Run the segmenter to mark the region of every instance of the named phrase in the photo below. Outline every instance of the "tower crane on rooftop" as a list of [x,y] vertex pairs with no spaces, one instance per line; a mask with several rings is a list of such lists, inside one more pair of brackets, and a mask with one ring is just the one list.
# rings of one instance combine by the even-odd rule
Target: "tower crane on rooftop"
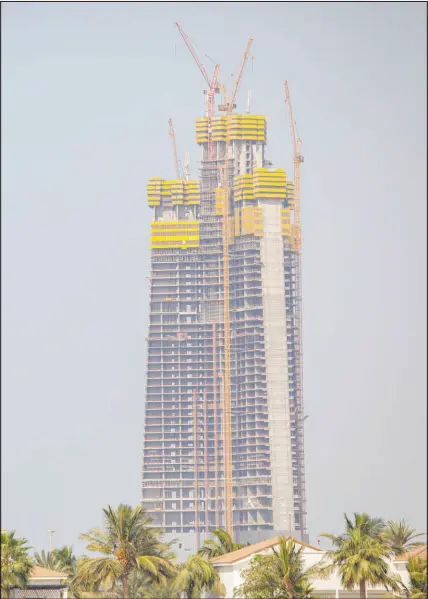
[[176,144],[176,139],[172,119],[170,118],[168,122],[169,124],[169,134],[171,138],[173,153],[173,157],[176,176],[176,180],[184,180],[184,176],[178,156]]
[[189,37],[187,35],[183,30],[179,24],[176,22],[174,23],[181,35],[186,45],[191,53],[201,72],[203,76],[209,87],[211,86],[210,79],[204,66],[202,62],[198,57],[196,52],[194,49]]
[[236,106],[235,102],[236,98],[242,79],[244,71],[249,55],[250,50],[253,40],[252,38],[249,38],[248,42],[241,60],[231,98],[229,99],[227,96],[226,90],[224,86],[222,86],[222,91],[225,97],[225,103],[218,106],[218,110],[228,112],[226,113],[231,114]]
[[220,67],[219,63],[215,65],[212,79],[210,80],[209,76],[202,62],[199,58],[189,38],[178,23],[174,23],[198,66],[208,86],[207,108],[208,128],[208,159],[212,161],[214,158],[214,144],[212,138],[212,119],[214,111],[214,95],[220,91],[218,83],[218,76]]

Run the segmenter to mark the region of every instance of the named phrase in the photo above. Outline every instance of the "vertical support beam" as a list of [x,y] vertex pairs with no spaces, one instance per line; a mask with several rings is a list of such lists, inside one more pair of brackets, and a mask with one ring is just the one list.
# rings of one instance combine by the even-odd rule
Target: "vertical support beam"
[[198,467],[197,444],[197,393],[196,388],[193,393],[193,414],[194,436],[194,484],[195,506],[195,522],[196,544],[197,552],[200,548],[199,518],[199,500],[198,477]]
[[208,438],[207,415],[207,404],[206,389],[204,389],[203,394],[203,406],[204,428],[204,476],[205,498],[205,530],[208,534],[208,497],[209,493],[208,474]]
[[220,168],[223,193],[223,226],[222,230],[223,244],[223,286],[224,290],[223,295],[224,331],[224,375],[223,379],[224,389],[224,458],[225,480],[225,499],[226,531],[233,537],[232,489],[232,442],[231,419],[231,401],[230,360],[231,356],[230,347],[230,312],[229,289],[230,284],[229,261],[229,184],[227,166],[227,162]]
[[215,524],[216,528],[219,528],[219,501],[218,497],[219,489],[219,480],[218,474],[219,470],[218,453],[218,416],[217,393],[217,331],[216,324],[214,321],[213,326],[213,395],[214,417],[214,457],[215,465],[214,463],[215,481]]

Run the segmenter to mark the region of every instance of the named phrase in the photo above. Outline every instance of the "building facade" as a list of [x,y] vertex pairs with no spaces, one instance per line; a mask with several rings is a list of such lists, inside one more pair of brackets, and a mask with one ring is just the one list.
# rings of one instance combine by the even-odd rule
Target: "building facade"
[[[269,555],[274,549],[279,550],[279,538],[275,537],[270,539],[218,557],[212,560],[212,564],[216,569],[225,588],[225,597],[234,597],[234,592],[243,582],[243,573],[250,565],[253,558],[257,555]],[[340,575],[337,571],[333,571],[328,577],[312,575],[310,582],[314,589],[313,595],[321,599],[358,599],[361,591],[357,585],[354,590],[348,590],[343,587]],[[296,541],[297,548],[302,548],[303,570],[326,566],[329,562],[328,552],[301,542]],[[419,557],[413,551],[412,553],[395,557],[385,560],[389,575],[401,581],[407,588],[409,585],[409,575],[406,567],[410,556]],[[383,599],[387,596],[386,589],[381,586],[374,586],[368,585],[366,592],[367,599]],[[426,561],[426,544],[425,546],[425,563]],[[422,555],[419,559],[424,559]]]
[[24,589],[14,588],[10,590],[9,595],[10,599],[68,599],[68,587],[67,574],[55,571],[38,566],[34,566],[28,581],[28,583]]
[[156,526],[162,527],[168,538],[179,539],[178,552],[181,558],[195,551],[214,528],[227,526],[227,509],[236,542],[257,542],[275,535],[289,534],[307,540],[305,498],[301,329],[300,254],[293,241],[293,184],[282,169],[273,169],[266,158],[267,126],[265,116],[230,114],[196,120],[196,140],[203,150],[199,180],[167,180],[155,177],[148,182],[147,197],[154,214],[150,227],[151,268],[150,279],[150,303],[142,478],[142,503]]

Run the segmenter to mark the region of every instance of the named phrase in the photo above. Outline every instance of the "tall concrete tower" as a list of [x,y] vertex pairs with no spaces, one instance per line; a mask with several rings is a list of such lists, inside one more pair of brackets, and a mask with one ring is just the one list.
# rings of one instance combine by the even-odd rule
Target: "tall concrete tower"
[[150,224],[151,280],[142,478],[142,503],[155,524],[164,530],[168,539],[178,539],[177,555],[181,560],[195,552],[215,527],[229,528],[237,542],[255,542],[280,534],[292,535],[307,541],[305,499],[301,334],[301,299],[298,295],[298,253],[293,243],[293,184],[282,169],[272,169],[266,158],[267,124],[264,116],[231,114],[196,120],[196,141],[202,148],[200,180],[168,180],[155,177],[148,182],[147,195],[154,217]]

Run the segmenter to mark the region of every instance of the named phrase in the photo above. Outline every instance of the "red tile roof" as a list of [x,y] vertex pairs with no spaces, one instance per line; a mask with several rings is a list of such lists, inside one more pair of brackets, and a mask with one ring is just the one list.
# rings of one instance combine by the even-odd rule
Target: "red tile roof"
[[[246,558],[252,555],[263,551],[279,544],[281,538],[277,536],[277,537],[244,547],[238,550],[220,556],[210,560],[213,565],[222,565],[231,564]],[[293,540],[298,545],[317,551],[322,551],[318,548],[310,545],[298,540],[288,537],[287,540]]]
[[396,559],[400,561],[408,561],[410,557],[411,558],[418,558],[427,561],[427,545],[425,544],[426,545],[422,545],[411,551],[400,554]]
[[31,575],[30,579],[43,578],[49,578],[62,579],[67,578],[68,575],[64,573],[55,571],[38,566],[34,566]]

